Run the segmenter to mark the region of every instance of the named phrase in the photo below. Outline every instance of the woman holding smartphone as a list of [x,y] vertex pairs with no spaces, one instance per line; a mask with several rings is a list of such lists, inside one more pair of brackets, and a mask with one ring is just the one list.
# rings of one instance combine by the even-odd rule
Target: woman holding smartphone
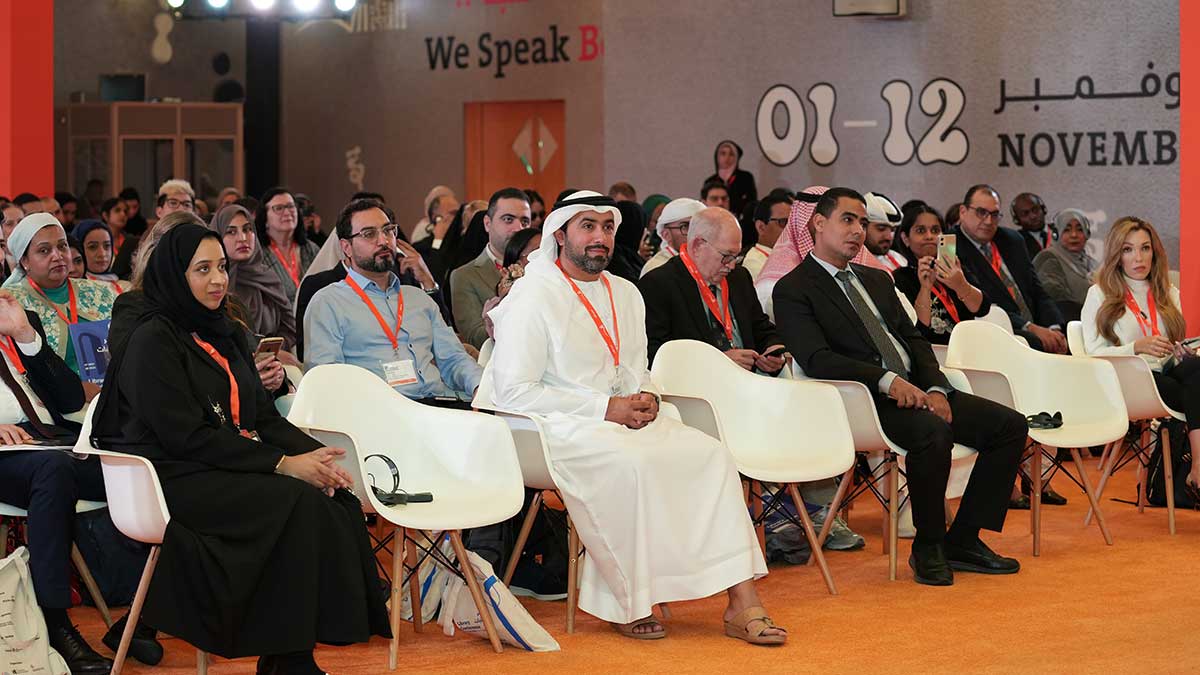
[[[1166,251],[1152,224],[1134,217],[1124,217],[1114,223],[1105,240],[1104,259],[1096,275],[1096,282],[1089,290],[1082,310],[1081,319],[1087,353],[1094,355],[1139,355],[1151,366],[1159,394],[1168,406],[1186,414],[1189,441],[1193,449],[1200,448],[1200,362],[1193,349],[1183,344],[1187,328],[1182,312],[1179,290],[1170,283]],[[1194,486],[1200,483],[1200,462],[1193,461],[1187,482]]]

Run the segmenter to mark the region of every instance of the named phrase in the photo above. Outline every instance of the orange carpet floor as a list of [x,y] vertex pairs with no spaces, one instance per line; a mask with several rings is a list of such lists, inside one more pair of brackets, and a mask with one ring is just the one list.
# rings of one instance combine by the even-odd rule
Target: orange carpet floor
[[[827,554],[839,595],[829,595],[816,567],[774,566],[758,588],[775,620],[790,630],[789,644],[779,648],[754,647],[722,635],[722,597],[673,604],[668,638],[651,643],[619,637],[607,624],[580,612],[576,634],[565,632],[565,602],[525,601],[530,612],[561,644],[560,652],[536,654],[509,648],[497,656],[485,640],[463,635],[446,638],[436,624],[415,635],[410,624],[403,625],[399,673],[827,673],[1194,673],[1200,670],[1200,511],[1179,511],[1177,536],[1168,536],[1165,509],[1148,509],[1140,515],[1135,507],[1110,500],[1134,497],[1134,473],[1131,466],[1115,476],[1103,504],[1116,545],[1106,546],[1096,526],[1083,527],[1086,498],[1062,477],[1054,484],[1071,502],[1065,507],[1045,507],[1042,556],[1032,557],[1028,511],[1013,511],[1002,535],[984,535],[995,550],[1021,559],[1022,571],[1014,576],[987,576],[959,573],[952,588],[935,588],[916,585],[905,563],[910,543],[902,540],[899,580],[888,582],[886,556],[881,555],[879,509],[864,500],[851,513],[851,525],[869,540],[866,550]],[[388,642],[378,638],[365,645],[317,649],[317,662],[336,675],[386,674]],[[195,671],[195,651],[180,640],[167,638],[165,662],[152,669],[130,660],[126,673],[182,674]],[[94,609],[78,608],[71,613],[86,638],[99,648],[103,625]],[[255,659],[217,660],[209,668],[214,675],[255,672]],[[1088,461],[1093,483],[1098,473],[1095,460]]]

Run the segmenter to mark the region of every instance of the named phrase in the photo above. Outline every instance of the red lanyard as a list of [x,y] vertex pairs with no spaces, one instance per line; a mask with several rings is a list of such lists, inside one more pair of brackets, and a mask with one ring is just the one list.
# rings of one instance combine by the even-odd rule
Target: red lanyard
[[15,342],[11,336],[6,336],[0,343],[0,351],[7,355],[10,362],[19,374],[24,374],[26,371],[25,367],[19,357],[17,347]]
[[404,311],[404,300],[402,292],[398,293],[396,326],[392,330],[387,324],[379,311],[352,276],[347,276],[345,280],[350,287],[368,307],[393,346],[393,350],[398,352],[398,335],[402,324]]
[[298,289],[300,282],[300,276],[299,263],[296,258],[298,254],[297,247],[293,246],[291,250],[292,255],[289,259],[275,243],[271,240],[270,247],[274,254],[283,266]]
[[615,302],[610,282],[602,273],[600,278],[609,295],[612,315],[615,341],[608,331],[594,307],[572,279],[563,268],[560,261],[555,262],[570,286],[591,317],[599,333],[605,342],[608,349],[613,358],[614,366],[619,366],[620,350],[620,338],[618,320],[615,311]]
[[1043,231],[1043,244],[1042,248],[1044,249],[1048,247],[1050,243],[1051,239],[1051,234],[1050,230],[1047,226]]
[[703,301],[711,313],[721,324],[730,343],[734,341],[732,317],[730,311],[728,285],[727,279],[721,279],[720,288],[724,312],[718,304],[715,296],[710,288],[704,281],[685,247],[682,247],[680,254],[681,260],[696,283]]
[[760,245],[756,244],[755,248],[759,250],[765,257],[769,257],[772,253],[773,249]]
[[59,308],[57,304],[52,301],[35,281],[31,278],[27,278],[32,288],[50,303],[51,306],[62,320],[68,324],[74,324],[78,322],[78,315],[77,300],[74,288],[69,279],[67,280],[69,300],[69,314],[64,314]]
[[893,257],[893,252],[889,251],[884,257],[882,264],[887,267],[889,271],[894,271],[899,268],[899,264]]
[[959,314],[955,303],[950,299],[949,295],[940,283],[936,282],[931,286],[931,291],[941,302],[941,303],[956,325],[959,321]]
[[[990,263],[998,278],[1003,282],[1004,275],[1001,268],[1002,264],[1002,259],[994,242],[991,246],[991,258]],[[1007,289],[1011,296],[1016,300],[1016,292],[1014,287],[1008,287]]]
[[120,250],[123,245],[125,238],[124,233],[118,233],[114,235],[113,248],[113,255],[115,256]]
[[238,385],[227,360],[210,344],[193,333],[193,339],[226,373],[229,381],[230,391],[230,398],[229,405],[232,422],[242,436],[253,439],[253,434],[241,428],[240,419],[240,395]]
[[664,243],[663,247],[668,253],[672,257],[678,256],[678,252],[674,250],[671,246]]
[[123,291],[123,289],[117,281],[110,281],[109,283],[112,285],[117,295],[120,295]]
[[1127,307],[1133,314],[1144,336],[1160,336],[1160,331],[1158,326],[1156,302],[1152,291],[1148,293],[1148,305],[1149,321],[1146,320],[1131,292],[1127,290],[1125,296],[1125,303]]

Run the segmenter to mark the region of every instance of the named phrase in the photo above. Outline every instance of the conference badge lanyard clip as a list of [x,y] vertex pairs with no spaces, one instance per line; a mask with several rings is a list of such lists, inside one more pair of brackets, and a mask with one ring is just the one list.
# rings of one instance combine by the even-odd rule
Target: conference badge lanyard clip
[[350,287],[360,298],[372,313],[393,347],[393,360],[380,362],[381,367],[388,385],[393,387],[410,385],[418,382],[413,359],[402,359],[399,348],[398,336],[402,324],[404,312],[404,300],[402,292],[398,292],[397,307],[397,319],[394,327],[389,326],[375,305],[352,276],[346,276],[346,282]]

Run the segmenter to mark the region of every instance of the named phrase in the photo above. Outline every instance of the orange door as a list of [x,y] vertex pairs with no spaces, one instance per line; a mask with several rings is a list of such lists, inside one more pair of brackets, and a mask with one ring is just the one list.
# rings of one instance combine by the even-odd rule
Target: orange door
[[467,197],[471,199],[486,199],[497,190],[509,186],[538,191],[547,201],[547,208],[565,185],[565,169],[563,141],[565,137],[565,108],[562,100],[483,102],[465,104],[465,168]]

